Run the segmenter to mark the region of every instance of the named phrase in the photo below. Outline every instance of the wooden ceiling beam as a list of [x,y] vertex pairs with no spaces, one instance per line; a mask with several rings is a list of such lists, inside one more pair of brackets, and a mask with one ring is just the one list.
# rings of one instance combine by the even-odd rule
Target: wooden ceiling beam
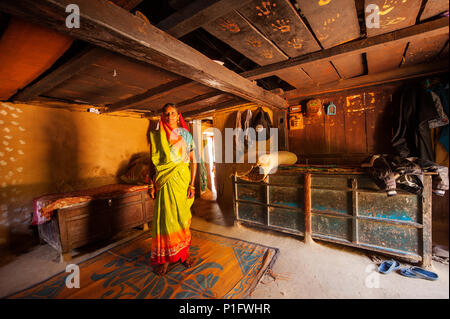
[[109,2],[102,0],[78,0],[77,4],[80,9],[80,28],[67,28],[65,22],[67,15],[65,8],[74,1],[70,0],[16,0],[14,1],[0,1],[0,10],[49,27],[82,40],[132,58],[158,67],[191,79],[207,86],[236,95],[246,100],[268,107],[285,108],[286,104],[285,100],[259,87],[255,84],[232,71],[216,63],[192,48],[150,24]]
[[[137,103],[141,104],[146,101],[150,102],[151,101],[168,95],[175,90],[179,89],[193,82],[190,80],[185,78],[181,78],[148,90],[145,92],[117,102],[108,106],[106,110],[101,113],[109,113],[130,108]],[[139,109],[140,107],[134,107]]]
[[381,48],[387,45],[392,45],[395,43],[405,43],[410,41],[442,34],[449,32],[449,18],[445,17],[439,19],[383,34],[363,39],[350,42],[334,47],[320,51],[304,55],[287,60],[260,67],[253,70],[240,73],[240,75],[248,79],[254,80],[274,75],[278,71],[292,67],[299,67],[306,64],[325,62],[335,58],[354,55],[364,53],[370,50]]
[[118,6],[128,11],[130,11],[138,6],[143,0],[112,0],[113,3]]
[[[224,12],[233,10],[249,0],[223,0],[197,0],[184,7],[177,12],[160,22],[157,27],[176,38],[179,38],[192,31],[209,21],[216,19],[221,16]],[[136,103],[154,99],[165,95],[163,89],[167,87],[168,92],[174,89],[182,89],[195,81],[190,80],[185,82],[181,79],[180,86],[175,85],[179,82],[174,81],[175,86],[169,85],[170,86],[163,85],[157,88],[153,88],[142,94],[137,95],[108,106],[106,113],[126,109]],[[198,102],[207,101],[208,99],[223,95],[225,94],[220,91],[216,91],[202,95],[177,103],[177,107],[186,106]]]
[[214,107],[209,106],[207,107],[196,109],[191,111],[183,112],[183,117],[186,118],[190,118],[196,115],[207,112],[213,112],[224,109],[230,107],[246,103],[244,100],[236,97],[232,97],[230,100],[214,105]]
[[185,107],[194,104],[203,102],[208,101],[212,99],[217,99],[218,97],[227,95],[222,92],[218,91],[212,91],[214,92],[210,92],[200,95],[194,97],[183,101],[176,104],[178,108],[179,107]]
[[191,32],[200,27],[204,24],[219,18],[228,12],[241,7],[246,4],[250,0],[196,0],[165,19],[156,25],[157,27],[175,37],[179,38]]
[[427,63],[398,68],[394,70],[374,74],[366,75],[313,87],[294,90],[286,92],[284,96],[287,98],[290,105],[296,104],[300,100],[310,97],[325,94],[329,94],[341,91],[354,89],[371,86],[401,81],[413,78],[429,76],[436,74],[448,72],[449,68],[449,63],[447,59],[443,59],[432,63]]

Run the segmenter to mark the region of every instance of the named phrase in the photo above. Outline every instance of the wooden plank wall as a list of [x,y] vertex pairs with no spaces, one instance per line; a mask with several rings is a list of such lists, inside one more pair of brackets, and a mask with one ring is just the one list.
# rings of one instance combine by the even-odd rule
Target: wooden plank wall
[[[308,100],[312,98],[319,98],[324,106],[324,111],[320,116],[304,117],[304,129],[289,130],[289,150],[297,154],[301,163],[330,164],[359,164],[369,155],[375,153],[388,153],[392,152],[390,141],[392,129],[392,97],[400,85],[396,84],[371,87],[328,95],[306,98],[298,102],[304,108]],[[332,101],[336,106],[336,115],[326,115],[326,108]]]

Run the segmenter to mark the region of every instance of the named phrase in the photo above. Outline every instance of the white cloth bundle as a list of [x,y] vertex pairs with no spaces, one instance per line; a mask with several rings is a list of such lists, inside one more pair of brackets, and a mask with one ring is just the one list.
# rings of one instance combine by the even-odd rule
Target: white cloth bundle
[[263,169],[265,177],[269,174],[271,170],[283,164],[286,165],[291,165],[297,163],[297,155],[291,152],[285,151],[279,151],[268,154],[265,154],[258,157],[257,167],[258,166]]
[[297,162],[297,158],[296,154],[286,151],[280,151],[267,154],[265,154],[258,157],[257,164],[253,166],[250,170],[244,173],[240,174],[236,172],[236,176],[244,180],[256,182],[264,181],[269,173],[273,173],[272,170],[280,165],[292,165]]

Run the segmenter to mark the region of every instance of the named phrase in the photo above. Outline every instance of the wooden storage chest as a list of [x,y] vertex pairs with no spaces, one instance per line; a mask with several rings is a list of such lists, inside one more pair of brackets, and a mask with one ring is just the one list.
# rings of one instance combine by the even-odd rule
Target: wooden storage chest
[[361,173],[349,174],[324,173],[320,172],[306,173],[283,171],[268,175],[267,182],[248,182],[233,175],[235,218],[237,222],[292,234],[304,236],[308,233],[313,238],[378,252],[406,259],[412,262],[419,262],[426,267],[431,265],[432,244],[431,237],[431,176],[425,174],[423,180],[424,189],[421,196],[399,190],[396,196],[388,197],[385,191],[379,189],[369,176]]
[[153,212],[153,201],[149,196],[145,190],[128,193],[124,193],[107,199],[96,199],[66,208],[57,209],[50,221],[38,226],[40,240],[47,243],[56,249],[60,253],[61,261],[67,261],[71,259],[71,250],[83,246],[87,244],[106,239],[123,230],[129,229],[137,226],[144,225],[144,230],[148,229],[148,223],[152,220]]

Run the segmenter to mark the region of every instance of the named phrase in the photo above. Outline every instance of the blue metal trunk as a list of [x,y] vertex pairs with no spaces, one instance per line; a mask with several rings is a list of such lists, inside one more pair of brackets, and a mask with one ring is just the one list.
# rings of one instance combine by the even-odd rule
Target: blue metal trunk
[[[311,232],[312,238],[374,251],[406,259],[412,262],[420,262],[425,268],[431,264],[431,175],[424,175],[424,195],[420,196],[398,190],[398,196],[389,197],[373,183],[370,177],[360,172],[340,174],[325,172],[308,172],[311,176]],[[275,174],[268,175],[266,182],[248,182],[233,175],[235,217],[238,222],[297,235],[305,236],[305,196],[304,177],[306,173],[286,170],[280,170]]]

